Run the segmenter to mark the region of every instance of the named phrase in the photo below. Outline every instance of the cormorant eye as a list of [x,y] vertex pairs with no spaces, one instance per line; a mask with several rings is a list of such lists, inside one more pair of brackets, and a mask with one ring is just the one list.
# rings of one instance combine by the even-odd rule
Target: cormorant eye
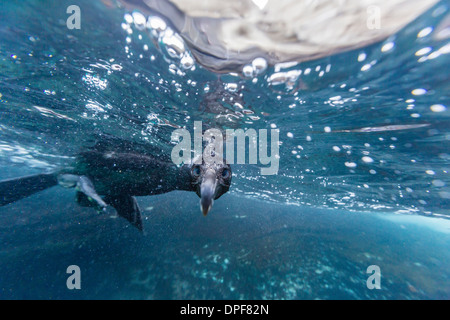
[[222,173],[222,177],[224,178],[228,178],[230,174],[230,171],[227,169],[223,169]]
[[201,171],[200,166],[194,166],[192,170],[193,175],[196,176],[200,176]]

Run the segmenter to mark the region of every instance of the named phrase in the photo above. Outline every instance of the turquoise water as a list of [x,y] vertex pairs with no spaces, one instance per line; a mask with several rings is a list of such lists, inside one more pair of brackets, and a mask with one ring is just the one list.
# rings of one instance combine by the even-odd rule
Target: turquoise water
[[[217,201],[208,217],[201,217],[196,194],[179,192],[137,199],[144,212],[144,236],[121,220],[75,205],[72,191],[56,187],[0,209],[1,242],[0,277],[0,299],[40,298],[203,299],[301,299],[354,298],[429,299],[450,298],[449,267],[449,141],[449,42],[435,37],[441,23],[449,13],[448,2],[441,2],[386,41],[361,49],[287,67],[271,67],[253,79],[231,74],[214,74],[197,64],[186,70],[160,42],[155,44],[147,33],[126,22],[124,9],[98,2],[78,1],[82,11],[82,30],[67,30],[66,25],[68,0],[45,6],[43,1],[8,1],[0,10],[0,179],[56,170],[71,163],[75,155],[105,135],[148,144],[167,154],[171,152],[171,132],[178,127],[192,128],[194,121],[202,121],[205,127],[229,128],[280,129],[280,167],[277,176],[260,176],[258,165],[233,165],[233,182],[230,192]],[[82,270],[82,290],[73,291],[66,289],[66,267],[75,264]],[[381,290],[368,290],[366,268],[377,264],[381,270]],[[300,75],[292,81],[273,81],[287,71]]]

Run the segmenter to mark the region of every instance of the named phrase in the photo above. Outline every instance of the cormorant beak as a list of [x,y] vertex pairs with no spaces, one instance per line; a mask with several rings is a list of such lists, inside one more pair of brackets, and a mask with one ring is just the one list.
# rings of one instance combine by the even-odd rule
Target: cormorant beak
[[200,188],[200,198],[201,196],[200,204],[203,215],[206,216],[210,210],[213,204],[215,196],[217,183],[216,175],[213,170],[207,170],[204,175],[202,181]]

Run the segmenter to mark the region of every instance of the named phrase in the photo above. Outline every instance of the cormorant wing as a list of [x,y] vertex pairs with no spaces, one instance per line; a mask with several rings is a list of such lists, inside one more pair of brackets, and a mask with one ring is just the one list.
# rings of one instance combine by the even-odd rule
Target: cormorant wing
[[134,226],[142,232],[143,228],[141,216],[141,212],[136,200],[134,196],[128,195],[123,195],[113,196],[109,195],[104,198],[106,202],[116,209],[118,215],[124,218],[130,222]]

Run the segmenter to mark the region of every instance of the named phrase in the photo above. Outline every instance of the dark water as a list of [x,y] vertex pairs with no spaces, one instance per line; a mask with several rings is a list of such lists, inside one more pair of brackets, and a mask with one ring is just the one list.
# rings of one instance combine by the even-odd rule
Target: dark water
[[[113,219],[74,204],[72,191],[56,187],[0,209],[0,299],[42,298],[206,299],[297,299],[358,298],[429,299],[450,298],[449,215],[449,75],[448,40],[434,37],[441,23],[449,13],[448,3],[444,0],[386,41],[358,50],[284,68],[269,67],[264,74],[250,80],[234,74],[216,75],[197,65],[189,69],[168,54],[168,47],[161,41],[152,42],[148,34],[125,22],[125,10],[99,2],[79,1],[82,12],[82,30],[67,30],[66,25],[68,0],[44,6],[42,1],[7,1],[0,9],[0,179],[53,170],[67,166],[76,154],[106,134],[131,141],[148,143],[166,153],[171,153],[170,135],[176,127],[191,127],[196,120],[210,127],[229,128],[280,129],[280,169],[277,176],[261,176],[257,165],[235,166],[231,191],[216,202],[208,218],[200,216],[197,195],[182,192],[138,199],[144,211],[146,235],[141,235],[121,219]],[[77,264],[82,272],[82,290],[72,292],[66,288],[66,267]],[[366,268],[377,264],[381,270],[381,290],[368,290]],[[298,73],[302,74],[289,81],[274,81],[285,72]]]
[[[423,299],[450,298],[448,266],[450,262],[450,255],[447,250],[450,239],[450,224],[444,220],[413,216],[408,217],[369,213],[351,213],[340,210],[323,210],[265,203],[232,195],[225,201],[218,201],[209,217],[204,219],[198,211],[198,200],[181,192],[148,198],[139,198],[142,208],[154,207],[145,211],[146,236],[142,236],[122,220],[97,215],[74,205],[72,192],[47,191],[2,210],[1,240],[2,244],[0,268],[2,275],[0,282],[2,298],[30,298],[53,299],[79,298],[86,299],[311,299]],[[66,288],[66,267],[76,264],[81,268],[81,291],[71,291]],[[368,290],[366,268],[371,265],[378,265],[381,270],[381,290]]]

